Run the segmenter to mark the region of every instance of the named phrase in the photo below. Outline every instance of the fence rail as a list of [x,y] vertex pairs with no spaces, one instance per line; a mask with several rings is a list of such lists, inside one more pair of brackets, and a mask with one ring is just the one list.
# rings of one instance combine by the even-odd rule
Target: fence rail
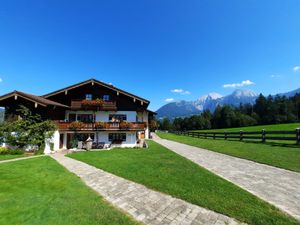
[[238,139],[241,141],[245,140],[243,139],[262,140],[260,141],[265,142],[268,140],[276,140],[283,141],[281,140],[295,141],[299,146],[300,142],[300,128],[297,128],[297,129],[289,131],[285,130],[286,131],[269,131],[262,129],[264,130],[258,131],[242,131],[242,130],[238,132],[209,132],[181,131],[170,131],[170,133],[198,138],[202,138],[225,139],[225,140],[230,139]]

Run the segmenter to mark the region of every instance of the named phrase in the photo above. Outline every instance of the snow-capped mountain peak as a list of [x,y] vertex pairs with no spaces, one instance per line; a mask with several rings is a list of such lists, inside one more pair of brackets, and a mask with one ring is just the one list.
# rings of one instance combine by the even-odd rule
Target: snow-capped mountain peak
[[248,90],[238,89],[234,91],[231,95],[238,98],[243,97],[257,97],[258,95],[258,94],[251,90]]
[[218,93],[214,92],[211,93],[210,93],[207,95],[202,96],[197,100],[200,102],[202,102],[208,99],[208,98],[211,99],[216,100],[214,99],[222,98],[222,95]]

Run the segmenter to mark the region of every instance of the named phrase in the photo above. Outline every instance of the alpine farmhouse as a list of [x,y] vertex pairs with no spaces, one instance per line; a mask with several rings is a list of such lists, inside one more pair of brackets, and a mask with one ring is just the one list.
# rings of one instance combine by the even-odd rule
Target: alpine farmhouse
[[14,91],[0,97],[0,107],[5,107],[6,117],[11,116],[18,118],[17,109],[22,105],[41,115],[45,119],[53,120],[57,125],[57,129],[54,134],[52,140],[46,140],[45,148],[45,152],[48,153],[52,143],[52,150],[57,150],[74,148],[74,138],[78,139],[78,147],[82,148],[87,139],[93,143],[93,148],[106,148],[115,146],[122,147],[135,147],[141,144],[144,140],[149,138],[149,122],[155,113],[147,109],[150,103],[150,101],[115,87],[113,85],[105,83],[95,79],[90,79],[41,96],[26,93],[19,91]]

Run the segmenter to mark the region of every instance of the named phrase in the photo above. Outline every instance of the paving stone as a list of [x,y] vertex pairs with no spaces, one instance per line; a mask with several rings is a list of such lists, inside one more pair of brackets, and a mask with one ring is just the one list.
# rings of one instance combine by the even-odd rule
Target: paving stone
[[[137,220],[150,225],[166,225],[170,224],[174,225],[209,224],[223,223],[242,224],[234,219],[209,210],[172,197],[166,194],[151,190],[142,185],[132,182],[99,169],[79,161],[66,157],[62,154],[56,153],[51,156],[71,172],[78,176],[90,187],[101,195],[115,206],[123,210],[132,216]],[[203,221],[207,221],[204,224]]]
[[188,159],[235,184],[268,202],[297,219],[300,220],[300,173],[290,171],[274,167],[227,155],[188,145],[177,142],[159,138],[156,134],[151,135],[155,141],[178,154]]

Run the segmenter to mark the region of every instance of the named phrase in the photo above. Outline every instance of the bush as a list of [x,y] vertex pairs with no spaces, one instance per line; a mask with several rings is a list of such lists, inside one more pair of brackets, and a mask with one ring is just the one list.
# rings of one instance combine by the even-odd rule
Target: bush
[[24,150],[18,149],[9,149],[9,154],[12,155],[19,155],[24,154]]
[[24,154],[24,151],[20,149],[12,149],[5,147],[0,147],[0,155],[19,155]]
[[8,154],[9,149],[5,147],[0,147],[0,155],[3,155]]

